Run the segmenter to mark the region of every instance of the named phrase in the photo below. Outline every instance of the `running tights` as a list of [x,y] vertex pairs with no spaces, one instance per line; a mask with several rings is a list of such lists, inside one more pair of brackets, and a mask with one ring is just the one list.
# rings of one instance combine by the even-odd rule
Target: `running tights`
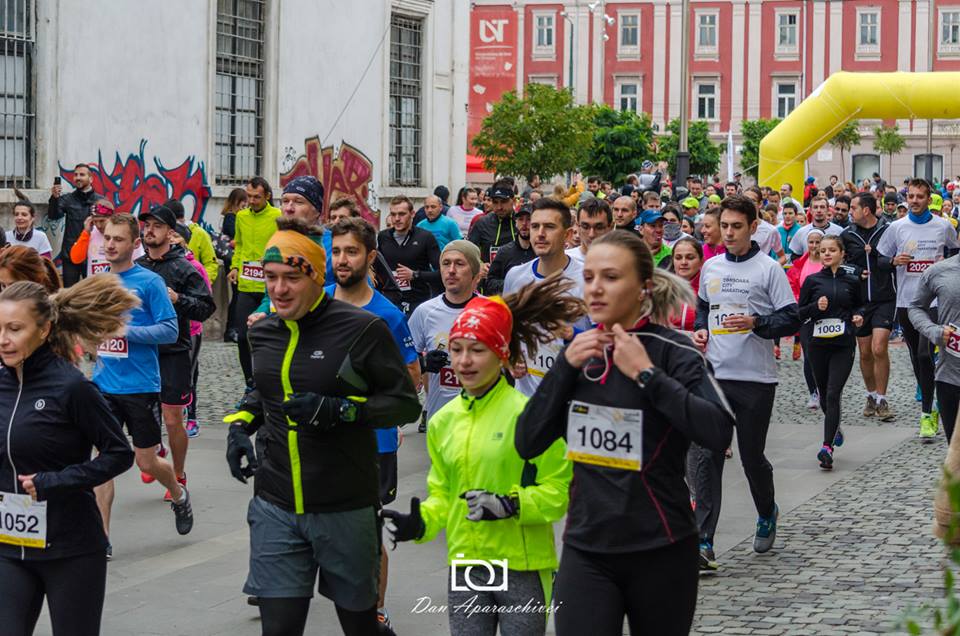
[[[311,598],[261,598],[259,602],[262,636],[301,636],[304,634]],[[377,636],[380,632],[375,605],[368,610],[362,611],[352,611],[336,606],[337,613],[341,628],[346,636]]]
[[833,447],[833,441],[840,424],[842,392],[851,372],[855,356],[855,345],[845,346],[820,345],[814,342],[808,347],[807,352],[818,389],[820,400],[820,406],[824,414],[824,433],[823,444]]
[[[933,345],[916,330],[910,321],[908,312],[906,308],[897,308],[897,315],[908,349],[915,376],[920,387],[922,399],[922,413],[929,413],[933,410],[934,392],[934,376]],[[932,318],[936,324],[936,310],[929,310]]]
[[[719,383],[735,415],[736,436],[740,459],[758,515],[765,517],[771,517],[775,508],[775,493],[772,466],[765,456],[765,447],[776,391],[777,384],[726,380],[720,380]],[[720,488],[718,483],[713,487]]]
[[555,585],[557,611],[555,618],[556,636],[620,636],[623,632],[624,615],[628,621],[631,635],[686,636],[690,631],[696,607],[698,580],[698,540],[694,534],[673,544],[651,550],[627,553],[605,554],[583,551],[565,544]]
[[817,385],[812,370],[809,359],[809,350],[812,338],[812,327],[809,325],[803,325],[798,336],[800,340],[803,353],[803,372],[808,391],[812,395],[817,389]]
[[197,420],[197,390],[199,375],[199,357],[202,341],[202,333],[191,337],[191,401],[187,409],[187,420]]
[[[489,576],[489,569],[480,567],[470,569],[471,584],[464,584],[465,568],[457,568],[456,583],[471,589],[448,590],[448,612],[450,633],[455,636],[496,636],[498,629],[501,636],[542,636],[546,632],[547,614],[541,609],[547,607],[540,571],[525,571],[509,570],[506,590],[482,591]],[[531,611],[510,612],[486,611],[482,609],[495,607],[529,607]]]
[[263,293],[238,291],[235,308],[235,326],[238,332],[238,346],[239,358],[246,385],[250,388],[254,386],[252,361],[247,334],[247,318],[257,310],[263,298]]
[[30,636],[33,632],[46,597],[54,636],[87,636],[99,634],[105,591],[107,565],[105,552],[99,552],[61,559],[23,561],[0,556],[0,632],[6,636]]
[[943,425],[947,443],[949,445],[955,425],[958,412],[958,405],[960,405],[960,386],[944,382],[936,381],[936,393],[940,415]]

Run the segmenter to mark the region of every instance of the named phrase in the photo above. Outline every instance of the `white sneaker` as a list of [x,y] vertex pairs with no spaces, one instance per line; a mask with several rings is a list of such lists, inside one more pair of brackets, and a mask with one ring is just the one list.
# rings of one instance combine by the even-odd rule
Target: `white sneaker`
[[811,410],[817,410],[820,405],[820,400],[818,392],[815,392],[811,394],[807,404],[807,408]]

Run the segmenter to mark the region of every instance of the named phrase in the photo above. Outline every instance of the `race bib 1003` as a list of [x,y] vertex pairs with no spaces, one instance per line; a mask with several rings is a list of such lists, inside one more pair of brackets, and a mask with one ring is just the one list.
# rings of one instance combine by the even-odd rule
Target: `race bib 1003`
[[750,329],[732,329],[723,326],[723,321],[727,318],[739,315],[748,315],[748,308],[746,304],[726,303],[711,304],[708,316],[709,327],[711,335],[724,335],[750,333]]
[[828,318],[815,321],[813,327],[813,337],[818,338],[832,338],[840,336],[845,333],[845,321],[838,318]]
[[240,274],[240,278],[256,282],[264,282],[264,271],[262,263],[259,261],[243,261]]
[[47,516],[47,502],[35,502],[30,495],[0,492],[0,543],[35,548],[46,548]]
[[642,428],[643,414],[642,410],[600,406],[581,402],[573,401],[568,412],[567,445],[567,458],[577,462],[620,469],[638,471],[642,469]]

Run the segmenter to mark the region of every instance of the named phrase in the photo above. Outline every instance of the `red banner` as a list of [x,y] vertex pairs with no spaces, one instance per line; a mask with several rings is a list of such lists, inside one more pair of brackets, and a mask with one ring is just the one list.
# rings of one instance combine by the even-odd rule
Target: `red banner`
[[494,105],[505,92],[516,89],[517,43],[517,14],[510,6],[478,6],[471,11],[471,38],[470,81],[468,111],[468,144],[480,130],[483,120],[489,113]]

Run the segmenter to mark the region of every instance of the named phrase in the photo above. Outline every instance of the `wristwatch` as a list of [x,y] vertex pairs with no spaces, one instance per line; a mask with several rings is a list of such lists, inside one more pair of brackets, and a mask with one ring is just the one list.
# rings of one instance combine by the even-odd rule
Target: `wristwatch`
[[636,378],[636,382],[640,388],[646,388],[647,384],[651,381],[654,376],[656,371],[655,367],[651,367],[640,372]]
[[417,280],[419,277],[420,272],[417,270],[413,270],[412,275],[413,280]]

